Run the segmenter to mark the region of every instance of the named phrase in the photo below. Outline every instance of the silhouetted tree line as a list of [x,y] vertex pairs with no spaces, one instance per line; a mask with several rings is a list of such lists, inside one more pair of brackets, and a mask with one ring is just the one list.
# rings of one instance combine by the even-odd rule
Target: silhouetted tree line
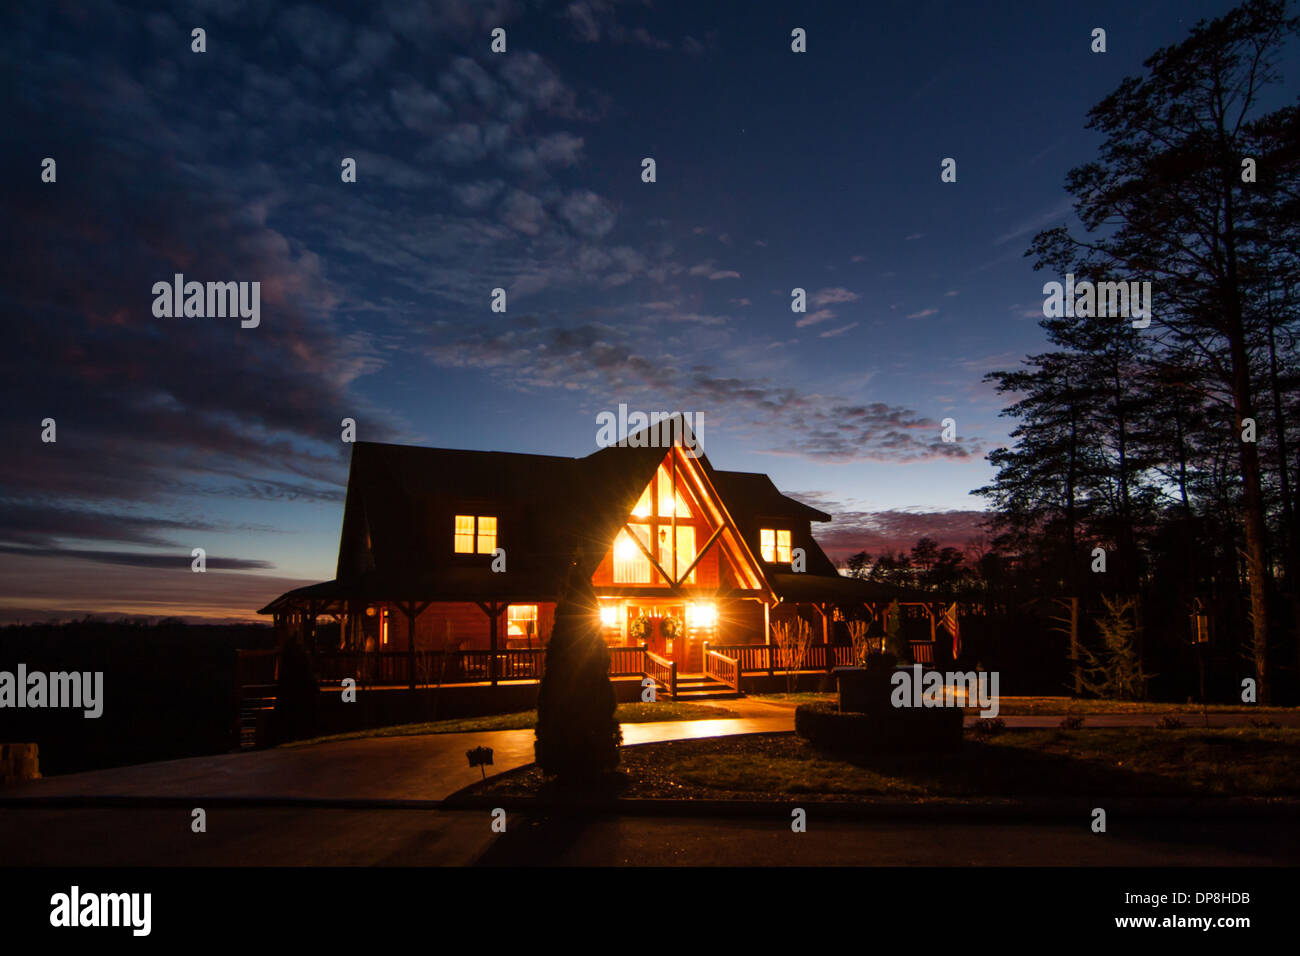
[[1049,597],[1078,597],[1089,616],[1099,611],[1103,594],[1134,599],[1134,640],[1141,659],[1186,670],[1197,610],[1204,610],[1210,626],[1209,652],[1217,675],[1256,678],[1260,702],[1268,702],[1276,684],[1294,693],[1300,617],[1300,172],[1300,108],[1279,96],[1278,54],[1300,31],[1285,2],[1252,0],[1213,22],[1198,24],[1184,42],[1150,56],[1142,76],[1129,78],[1090,112],[1088,127],[1104,137],[1098,158],[1070,171],[1066,182],[1086,234],[1078,238],[1063,227],[1039,233],[1027,253],[1058,282],[1152,282],[1150,327],[1136,328],[1130,318],[1053,316],[1042,320],[1052,349],[986,378],[1013,401],[1002,413],[1014,421],[1013,444],[990,453],[997,477],[979,493],[993,509],[991,548],[972,569],[981,586],[1002,608]]
[[935,539],[923,535],[909,552],[885,550],[875,557],[864,551],[848,557],[845,568],[849,575],[863,580],[891,585],[905,589],[932,592],[939,597],[954,597],[978,588],[976,573],[967,564],[966,555],[959,549],[949,546],[941,547]]

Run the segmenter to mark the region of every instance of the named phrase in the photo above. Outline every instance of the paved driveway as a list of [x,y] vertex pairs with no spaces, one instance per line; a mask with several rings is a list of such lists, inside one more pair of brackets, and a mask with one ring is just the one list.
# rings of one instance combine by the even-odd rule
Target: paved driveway
[[[468,766],[465,751],[482,745],[494,751],[494,774],[532,763],[534,732],[528,729],[417,736],[367,738],[257,751],[191,758],[65,775],[5,786],[0,792],[0,804],[13,800],[69,799],[81,797],[265,800],[312,800],[339,804],[351,801],[402,804],[407,802],[440,800],[481,778],[480,770]],[[624,743],[632,744],[754,733],[793,731],[794,703],[742,699],[725,703],[739,718],[623,724]],[[1154,715],[1088,715],[1085,727],[1154,726],[1159,717]],[[1004,717],[1008,727],[1054,728],[1060,723],[1060,716]],[[1226,714],[1210,716],[1211,726],[1245,726],[1248,715]],[[1300,714],[1269,715],[1279,724],[1296,725]],[[1202,725],[1200,719],[1185,717],[1189,729]]]
[[[481,778],[480,769],[468,767],[465,751],[483,745],[495,751],[491,772],[501,772],[533,762],[533,729],[452,734],[367,738],[248,752],[190,758],[50,777],[6,786],[0,793],[0,803],[18,799],[93,797],[215,799],[283,799],[336,801],[430,801],[442,799]],[[793,718],[789,715],[718,720],[674,721],[623,725],[625,743],[632,744],[746,733],[792,730]]]

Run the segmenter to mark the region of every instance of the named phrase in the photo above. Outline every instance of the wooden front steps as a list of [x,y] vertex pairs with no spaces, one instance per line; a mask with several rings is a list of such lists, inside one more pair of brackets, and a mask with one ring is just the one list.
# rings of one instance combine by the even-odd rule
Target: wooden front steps
[[735,692],[729,685],[707,677],[703,674],[679,674],[677,680],[676,695],[675,700],[689,702],[704,702],[714,700],[736,699],[742,695]]

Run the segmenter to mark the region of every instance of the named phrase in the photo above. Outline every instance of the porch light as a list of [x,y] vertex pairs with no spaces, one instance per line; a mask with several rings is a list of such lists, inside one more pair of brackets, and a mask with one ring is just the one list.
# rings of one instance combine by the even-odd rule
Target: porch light
[[714,603],[689,603],[686,609],[687,622],[688,626],[698,628],[713,628],[717,623],[717,609]]
[[612,605],[608,605],[600,607],[600,618],[602,626],[606,628],[612,628],[617,626],[618,608]]

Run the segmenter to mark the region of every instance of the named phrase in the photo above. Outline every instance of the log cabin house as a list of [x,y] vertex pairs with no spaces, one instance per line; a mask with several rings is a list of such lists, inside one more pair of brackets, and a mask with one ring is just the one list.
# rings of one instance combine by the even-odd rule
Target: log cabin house
[[811,522],[829,522],[832,516],[780,493],[765,474],[716,470],[694,441],[652,444],[654,427],[582,458],[444,449],[360,442],[353,445],[335,580],[288,591],[259,611],[272,616],[283,641],[296,636],[312,650],[319,676],[333,681],[364,671],[371,684],[394,686],[538,679],[566,568],[575,560],[590,578],[600,603],[600,628],[611,650],[612,676],[650,676],[675,698],[679,680],[726,685],[740,693],[744,673],[772,675],[782,665],[773,642],[773,623],[803,618],[812,626],[812,641],[801,666],[813,671],[851,662],[851,648],[832,644],[832,622],[849,606],[880,612],[891,597],[885,587],[841,576],[812,536]]

